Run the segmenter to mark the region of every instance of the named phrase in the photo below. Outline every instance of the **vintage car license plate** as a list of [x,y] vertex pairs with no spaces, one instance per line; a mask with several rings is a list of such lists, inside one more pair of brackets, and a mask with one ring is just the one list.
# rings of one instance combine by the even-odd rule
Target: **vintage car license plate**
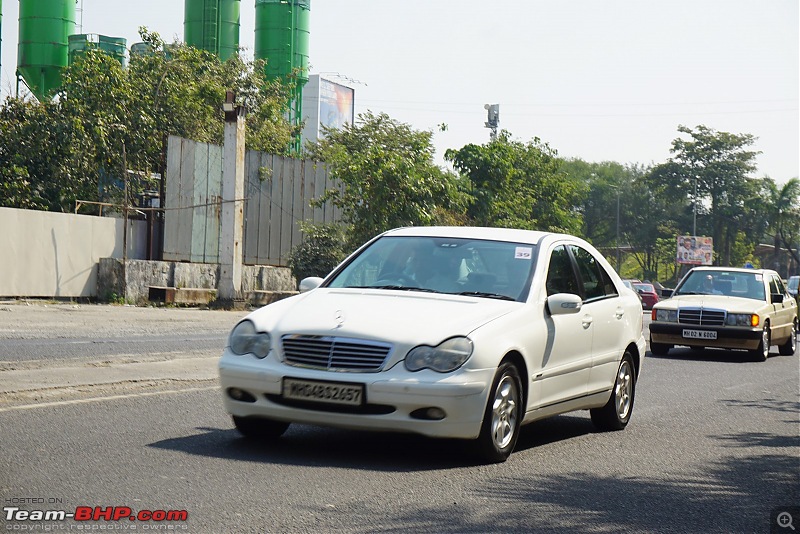
[[282,396],[287,399],[311,401],[353,406],[361,406],[364,401],[364,387],[360,384],[354,384],[296,379],[285,377],[283,381]]
[[715,331],[696,330],[688,329],[684,329],[682,333],[684,338],[717,340],[717,332]]

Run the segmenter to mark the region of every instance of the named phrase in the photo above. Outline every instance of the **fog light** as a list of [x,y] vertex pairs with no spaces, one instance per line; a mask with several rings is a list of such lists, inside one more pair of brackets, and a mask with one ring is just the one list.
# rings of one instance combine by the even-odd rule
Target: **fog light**
[[256,400],[254,396],[248,392],[237,388],[229,388],[227,392],[229,397],[234,400],[241,402],[245,402],[252,403]]
[[446,413],[441,408],[435,407],[428,407],[426,408],[421,408],[414,411],[409,414],[412,418],[424,420],[441,420],[446,417]]

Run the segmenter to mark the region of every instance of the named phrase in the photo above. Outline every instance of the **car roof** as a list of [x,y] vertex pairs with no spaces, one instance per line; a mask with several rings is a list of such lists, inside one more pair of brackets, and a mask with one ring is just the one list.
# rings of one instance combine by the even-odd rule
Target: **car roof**
[[698,267],[694,267],[691,271],[708,272],[738,272],[745,273],[768,274],[777,274],[776,271],[769,269],[760,269],[746,268],[732,267],[710,266],[702,266]]
[[518,242],[537,244],[543,239],[550,236],[567,238],[572,240],[583,241],[574,236],[549,232],[504,228],[480,227],[436,226],[417,226],[393,229],[385,232],[383,236],[410,236],[433,237],[445,237],[483,239],[499,241]]

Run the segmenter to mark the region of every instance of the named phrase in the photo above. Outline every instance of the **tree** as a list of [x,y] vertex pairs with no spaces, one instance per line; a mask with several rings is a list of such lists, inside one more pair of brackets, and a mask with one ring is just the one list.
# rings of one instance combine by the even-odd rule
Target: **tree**
[[433,163],[432,132],[414,130],[407,124],[399,122],[382,113],[377,115],[367,112],[358,116],[354,124],[338,129],[324,129],[325,137],[307,148],[309,157],[326,162],[331,177],[342,186],[328,191],[318,199],[318,203],[331,202],[342,210],[343,220],[348,226],[348,240],[351,246],[356,246],[382,232],[395,227],[433,224],[453,216],[460,210],[455,176],[444,171]]
[[767,235],[771,237],[773,242],[776,262],[780,250],[785,249],[792,257],[796,265],[800,265],[800,179],[793,178],[780,187],[771,179],[765,179],[765,188],[767,192],[767,210],[768,228]]
[[577,233],[581,227],[581,214],[578,208],[580,183],[559,172],[560,162],[555,151],[538,139],[526,143],[512,141],[507,131],[502,131],[495,140],[483,145],[470,144],[460,149],[446,151],[445,158],[468,180],[467,189],[470,198],[467,214],[471,224]]
[[0,110],[0,205],[67,211],[74,210],[76,200],[120,202],[125,171],[133,171],[141,178],[130,184],[135,188],[151,188],[156,184],[148,183],[153,173],[164,173],[166,139],[171,134],[203,142],[222,144],[224,126],[222,104],[227,90],[233,90],[248,112],[248,144],[251,149],[287,154],[293,129],[282,113],[288,106],[288,93],[282,83],[267,81],[260,61],[249,65],[236,56],[223,63],[213,54],[180,44],[167,45],[158,35],[141,28],[140,35],[149,46],[148,52],[133,55],[127,68],[100,50],[90,49],[64,70],[62,86],[54,100],[39,103],[7,98]]
[[709,218],[700,227],[713,235],[715,251],[720,254],[723,266],[731,263],[731,251],[741,230],[752,240],[757,240],[761,229],[753,228],[751,224],[757,217],[757,209],[753,210],[753,202],[758,199],[758,184],[748,178],[755,169],[754,159],[760,152],[745,150],[757,140],[750,134],[734,134],[716,131],[700,124],[693,130],[684,126],[677,127],[679,132],[689,135],[691,139],[678,138],[673,141],[671,151],[674,155],[669,161],[675,164],[674,176],[686,192],[693,198],[699,213],[707,209]]

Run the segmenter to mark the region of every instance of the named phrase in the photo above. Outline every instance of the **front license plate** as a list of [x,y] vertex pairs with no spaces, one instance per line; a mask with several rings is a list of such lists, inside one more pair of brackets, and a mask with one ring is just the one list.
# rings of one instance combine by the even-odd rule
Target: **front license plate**
[[284,378],[282,392],[283,397],[287,399],[310,401],[353,406],[362,406],[364,397],[364,387],[360,384],[354,384]]
[[688,329],[684,329],[682,334],[684,338],[717,340],[717,332],[715,331],[694,330]]

